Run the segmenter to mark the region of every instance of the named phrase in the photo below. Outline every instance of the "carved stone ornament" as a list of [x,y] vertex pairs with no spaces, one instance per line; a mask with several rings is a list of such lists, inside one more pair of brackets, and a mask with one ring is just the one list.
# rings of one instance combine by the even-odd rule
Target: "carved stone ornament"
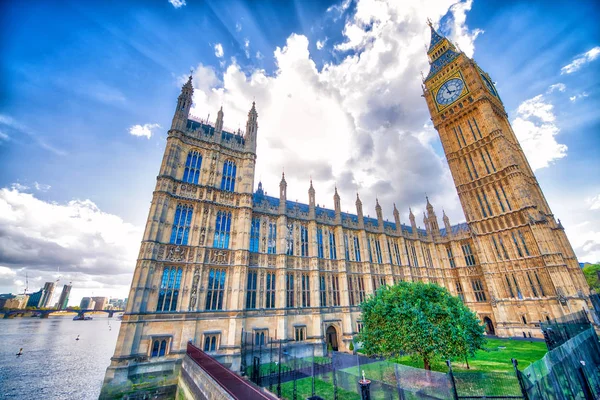
[[182,249],[179,245],[175,247],[171,247],[168,254],[166,259],[170,261],[183,261],[185,258],[186,253],[186,249]]
[[497,305],[497,299],[496,297],[492,295],[490,300],[490,304],[494,307],[498,306]]
[[210,262],[213,264],[227,264],[227,252],[220,250],[222,251],[213,251],[211,255],[212,256]]

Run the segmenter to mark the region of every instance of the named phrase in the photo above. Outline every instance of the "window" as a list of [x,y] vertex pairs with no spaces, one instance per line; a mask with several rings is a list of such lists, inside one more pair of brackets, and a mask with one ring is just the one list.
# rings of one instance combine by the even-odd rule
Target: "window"
[[358,289],[359,299],[359,303],[365,302],[364,301],[365,299],[364,282],[362,275],[361,277],[357,277]]
[[337,259],[336,241],[334,232],[329,231],[329,253],[330,259]]
[[268,243],[268,254],[276,254],[277,231],[277,227],[275,222],[269,222]]
[[295,341],[302,341],[306,340],[306,326],[298,326],[294,328],[295,332]]
[[453,128],[458,145],[459,149],[462,148],[462,144],[458,136],[458,134],[456,128]]
[[206,310],[223,310],[223,300],[224,294],[226,273],[224,269],[210,269],[209,274],[207,289],[206,306]]
[[275,280],[276,278],[275,273],[266,273],[266,289],[265,308],[275,308]]
[[412,257],[413,263],[415,267],[419,267],[419,265],[416,250],[414,242],[410,241],[408,241],[408,245],[410,249],[409,260],[409,266],[410,264],[410,255],[412,255]]
[[219,211],[216,216],[215,231],[214,236],[213,247],[218,248],[222,248],[224,249],[229,248],[229,244],[231,223],[231,212]]
[[360,262],[361,260],[360,246],[360,242],[358,237],[354,235],[353,237],[354,251],[355,261]]
[[365,294],[364,293],[364,284],[363,277],[354,275],[355,276],[348,276],[348,283],[349,293],[350,305],[358,305],[364,301]]
[[324,258],[323,236],[323,232],[322,228],[318,228],[317,231],[317,253],[318,258]]
[[320,299],[320,306],[325,308],[328,304],[327,303],[327,297],[326,278],[324,275],[320,275],[319,279]]
[[505,259],[509,259],[509,257],[507,251],[505,247],[501,236],[499,237],[499,241],[501,248],[502,248]]
[[294,307],[294,277],[293,273],[287,273],[286,276],[286,308],[290,308]]
[[294,226],[293,223],[288,223],[287,226],[286,247],[286,254],[289,255],[294,255],[294,237],[293,230]]
[[380,242],[378,239],[374,239],[375,245],[375,249],[377,261],[377,263],[382,264],[382,254],[380,246]]
[[172,227],[172,231],[170,241],[171,244],[183,245],[187,245],[188,238],[193,211],[193,207],[190,205],[185,205],[179,204],[177,206]]
[[529,273],[527,273],[527,277],[530,284],[530,286],[532,291],[533,297],[538,297],[538,293],[534,284]]
[[514,274],[512,276],[514,284],[515,284],[517,295],[518,299],[523,299],[522,293],[519,286],[518,282]]
[[467,145],[461,128],[460,126],[461,125],[457,126],[459,132],[465,146]]
[[481,158],[483,162],[486,169],[487,174],[490,174],[490,170],[484,157],[483,152],[480,152]]
[[478,192],[477,194],[476,192],[476,196],[481,209],[483,218],[486,218],[487,216],[487,214],[480,197]]
[[544,290],[538,275],[537,272],[534,272],[534,275],[538,284],[539,289],[542,296],[545,296]]
[[206,352],[212,352],[217,350],[218,346],[218,334],[205,334],[204,337],[204,346],[203,350]]
[[527,256],[530,256],[530,254],[527,247],[525,239],[521,231],[518,231],[518,236],[519,236],[524,248],[525,252]]
[[472,281],[472,285],[475,296],[477,302],[482,302],[486,301],[486,297],[483,286],[481,280],[477,279],[473,279]]
[[509,209],[510,210],[512,210],[511,206],[505,192],[503,187],[501,185],[500,188],[502,192],[506,202]]
[[513,298],[515,297],[514,294],[512,286],[510,280],[508,276],[505,276],[506,281],[510,297]]
[[268,332],[265,328],[260,330],[255,330],[254,334],[255,338],[254,342],[255,346],[262,346],[266,344],[267,344]]
[[457,280],[456,283],[456,287],[457,295],[460,299],[463,303],[464,301],[464,294],[462,286],[460,282],[460,281]]
[[496,251],[497,256],[499,260],[502,260],[502,256],[500,252],[496,241],[494,237],[493,236],[491,237],[493,245]]
[[381,286],[385,286],[386,285],[384,276],[373,276],[372,279],[373,289],[374,291],[378,290]]
[[395,253],[396,263],[397,265],[401,265],[401,260],[399,248],[398,244],[395,240],[393,243],[393,245]]
[[229,160],[224,163],[223,168],[222,180],[221,185],[221,190],[233,192],[235,187],[236,171],[236,165],[233,161]]
[[340,300],[340,291],[338,277],[337,275],[332,275],[331,277],[332,289],[332,297],[331,295],[332,302],[332,306],[339,306],[341,305]]
[[495,164],[494,166],[493,160],[487,148],[485,150],[488,157],[493,170],[496,171]]
[[302,274],[301,281],[302,307],[310,307],[310,282],[309,275],[307,274]]
[[259,248],[260,226],[260,218],[256,217],[252,218],[251,226],[250,239],[250,252],[259,252]]
[[176,311],[179,292],[180,288],[182,273],[182,269],[174,267],[165,267],[163,272],[156,310],[158,312],[163,312]]
[[469,127],[472,133],[472,135],[474,139],[475,142],[477,139],[476,135],[470,120],[467,120]]
[[465,259],[466,265],[469,266],[474,266],[476,263],[474,255],[472,253],[471,249],[470,244],[464,242],[461,246]]
[[306,226],[302,225],[301,226],[301,256],[304,257],[308,257],[308,230]]
[[407,256],[408,265],[411,266],[412,266],[411,261],[411,259],[407,243],[407,241],[405,241],[405,248]]
[[348,236],[347,234],[344,234],[344,238],[345,254],[345,259],[348,260],[350,259],[349,254]]
[[431,253],[429,247],[427,247],[426,250],[427,258],[429,267],[433,267],[433,265]]
[[371,243],[372,239],[367,236],[367,244],[368,248],[367,250],[369,257],[369,262],[373,263],[372,252],[372,248]]
[[511,235],[516,248],[518,253],[519,257],[523,257],[523,254],[520,247],[518,243],[515,234],[514,236],[514,232],[511,232]]
[[168,354],[168,348],[167,350],[169,340],[165,338],[158,338],[152,340],[152,348],[151,357],[161,357],[167,354]]
[[493,213],[487,198],[485,191],[482,191],[483,197],[484,200],[488,211],[490,216],[493,216]]
[[256,307],[257,284],[257,280],[258,272],[255,270],[249,270],[247,277],[247,290],[246,305],[246,309],[255,309]]
[[502,212],[505,212],[505,208],[501,199],[499,195],[498,191],[494,186],[494,190],[498,200],[499,204],[501,208]]
[[474,127],[475,126],[477,131],[480,138],[482,138],[482,135],[479,128],[475,118],[473,118]]
[[198,151],[190,151],[188,154],[185,166],[183,177],[183,182],[189,183],[198,184],[200,172],[202,157]]
[[357,324],[357,330],[359,334],[362,330],[363,330],[364,326],[362,322],[360,321],[358,321]]
[[453,254],[452,249],[450,245],[448,245],[446,246],[447,254],[450,265],[451,268],[455,268],[456,266]]
[[471,172],[470,168],[466,159],[465,160],[465,165],[466,165],[469,176],[470,179],[473,180],[473,176]]
[[475,177],[478,178],[478,174],[475,166],[473,162],[472,157],[470,154],[469,157],[468,157],[472,167]]

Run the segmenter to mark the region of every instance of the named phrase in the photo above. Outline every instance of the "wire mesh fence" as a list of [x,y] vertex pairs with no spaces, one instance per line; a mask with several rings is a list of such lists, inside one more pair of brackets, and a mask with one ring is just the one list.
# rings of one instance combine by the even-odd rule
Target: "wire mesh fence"
[[578,311],[578,312],[566,315],[556,319],[545,322],[541,322],[540,325],[549,351],[552,350],[560,346],[580,333],[587,330],[592,326],[585,311]]
[[550,351],[540,360],[532,364],[521,372],[521,376],[529,400],[537,400],[554,399],[558,400],[577,399],[600,399],[600,347],[597,336],[592,326]]

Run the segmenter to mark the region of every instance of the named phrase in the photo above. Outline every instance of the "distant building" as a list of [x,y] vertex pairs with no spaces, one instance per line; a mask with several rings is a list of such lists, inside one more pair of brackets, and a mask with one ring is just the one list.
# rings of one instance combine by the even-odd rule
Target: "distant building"
[[43,289],[43,294],[40,303],[39,307],[44,308],[50,307],[52,298],[54,293],[55,286],[55,282],[46,282]]
[[30,295],[20,294],[22,295],[8,294],[0,294],[0,309],[25,309]]
[[95,303],[93,299],[90,297],[83,297],[80,303],[80,308],[83,309],[93,309]]
[[63,286],[63,289],[61,294],[56,308],[59,310],[63,310],[67,308],[69,295],[72,288],[72,285],[68,284]]
[[39,308],[41,303],[42,298],[44,293],[44,289],[40,289],[39,291],[31,294],[28,299],[26,307],[32,307]]
[[104,297],[94,297],[92,298],[95,302],[94,310],[104,310],[105,308],[108,303],[108,298]]

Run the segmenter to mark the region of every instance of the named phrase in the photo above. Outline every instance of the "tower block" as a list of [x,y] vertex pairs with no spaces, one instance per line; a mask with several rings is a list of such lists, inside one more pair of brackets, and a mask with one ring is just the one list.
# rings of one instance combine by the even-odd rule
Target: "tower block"
[[509,122],[505,108],[490,76],[446,38],[438,34],[431,24],[431,41],[428,52],[430,71],[424,81],[424,93],[434,126],[438,132],[477,251],[491,303],[498,334],[505,336],[517,335],[527,325],[587,308],[589,289],[572,248],[561,224],[556,222],[542,191]]

